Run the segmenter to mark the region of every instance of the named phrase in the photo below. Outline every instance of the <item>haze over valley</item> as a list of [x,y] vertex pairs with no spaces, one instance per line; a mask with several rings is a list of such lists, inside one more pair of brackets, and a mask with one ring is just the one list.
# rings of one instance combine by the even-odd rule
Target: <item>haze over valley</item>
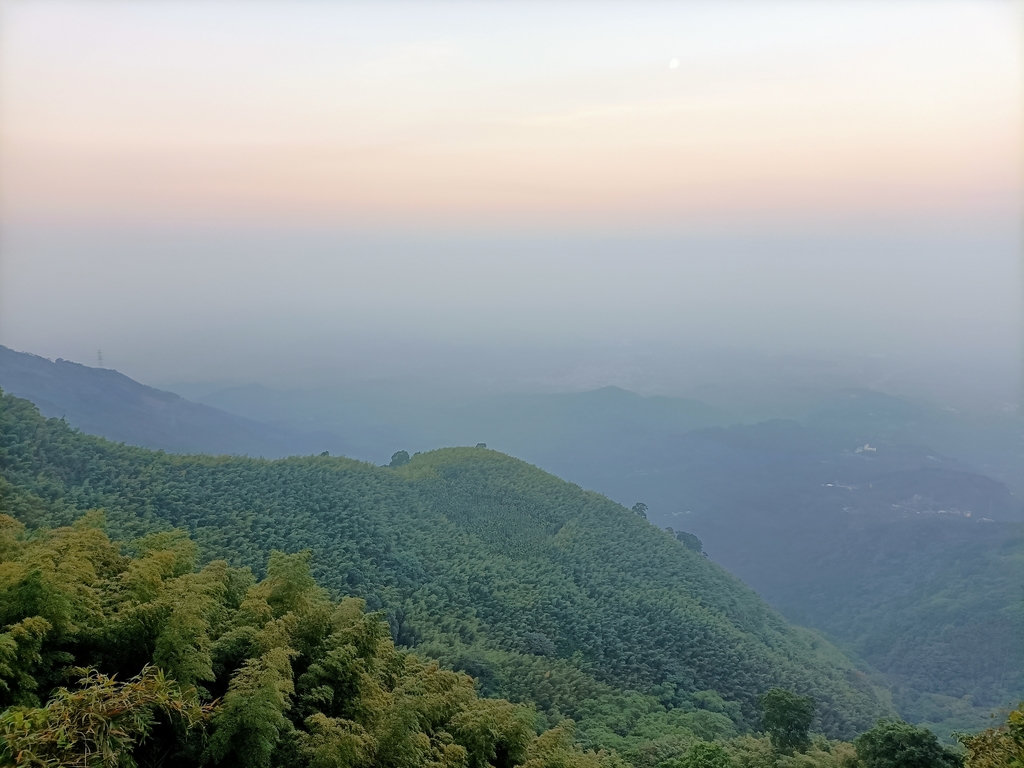
[[0,3],[0,625],[0,766],[252,766],[280,768],[1012,768],[1024,760],[1024,272],[1023,262],[1024,8],[1019,2],[635,3],[64,4]]

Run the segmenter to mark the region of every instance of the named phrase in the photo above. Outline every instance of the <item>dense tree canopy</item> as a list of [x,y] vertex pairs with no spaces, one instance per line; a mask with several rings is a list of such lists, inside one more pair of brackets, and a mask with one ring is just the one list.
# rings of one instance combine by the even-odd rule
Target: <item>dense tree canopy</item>
[[173,528],[184,528],[196,541],[201,563],[219,559],[263,573],[270,552],[313,550],[312,573],[334,598],[353,594],[384,614],[396,643],[473,675],[482,693],[537,705],[551,727],[569,715],[588,744],[630,750],[647,741],[652,731],[723,738],[756,725],[758,696],[780,685],[814,698],[818,705],[815,727],[833,736],[851,737],[890,711],[867,677],[821,637],[789,625],[732,576],[673,537],[612,502],[494,451],[473,448],[440,450],[414,456],[406,466],[383,468],[340,458],[321,456],[272,461],[228,457],[178,456],[118,445],[76,432],[57,420],[43,420],[28,402],[4,395],[0,400],[0,508],[31,527],[67,524],[92,507],[106,510],[108,531],[118,539],[134,539]]
[[762,722],[764,729],[771,737],[773,743],[779,750],[788,752],[794,750],[804,751],[810,744],[809,733],[814,714],[814,703],[811,698],[798,695],[784,688],[774,688],[766,693],[759,701],[762,711]]
[[855,742],[858,755],[865,768],[957,768],[963,764],[959,755],[943,747],[931,731],[898,721],[883,720],[874,727],[859,736]]
[[577,750],[571,738],[571,722],[561,723],[555,733],[536,735],[536,713],[506,701],[479,699],[470,678],[395,649],[382,616],[365,613],[362,599],[331,600],[310,574],[308,553],[272,553],[265,578],[257,583],[250,572],[215,560],[196,572],[196,546],[179,532],[156,533],[130,545],[136,556],[127,556],[101,532],[102,517],[91,514],[72,527],[31,533],[7,515],[0,518],[0,597],[6,629],[0,636],[0,683],[6,708],[0,719],[0,763],[29,766],[192,765],[263,767],[278,766],[364,766],[462,768],[560,767],[601,768],[615,763],[613,756]]
[[966,749],[966,764],[968,768],[1024,768],[1024,702],[1018,708],[1008,714],[1006,723],[999,727],[987,729],[979,734],[958,734],[958,740]]
[[[961,764],[929,731],[885,720],[850,744],[832,741],[812,730],[853,735],[886,711],[861,673],[819,637],[790,626],[692,546],[601,497],[486,449],[453,449],[417,455],[401,466],[383,468],[322,456],[272,462],[219,457],[175,456],[110,444],[40,417],[28,403],[3,395],[0,411],[0,765],[77,766],[152,765],[493,768],[614,768],[630,763],[636,768],[904,768]],[[1014,767],[1021,763],[1024,718],[1018,709],[1002,727],[962,738],[968,768]],[[759,707],[768,736],[752,735]]]

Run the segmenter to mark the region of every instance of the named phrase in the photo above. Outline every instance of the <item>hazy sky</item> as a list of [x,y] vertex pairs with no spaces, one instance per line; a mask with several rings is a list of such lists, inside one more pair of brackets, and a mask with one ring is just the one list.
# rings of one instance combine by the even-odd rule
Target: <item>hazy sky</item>
[[1009,2],[463,3],[32,2],[0,2],[0,344],[92,362],[101,347],[108,363],[143,378],[280,378],[274,359],[297,367],[352,346],[404,339],[423,344],[534,345],[661,343],[844,353],[1016,356],[1021,329],[1020,214],[1022,195],[1022,4]]

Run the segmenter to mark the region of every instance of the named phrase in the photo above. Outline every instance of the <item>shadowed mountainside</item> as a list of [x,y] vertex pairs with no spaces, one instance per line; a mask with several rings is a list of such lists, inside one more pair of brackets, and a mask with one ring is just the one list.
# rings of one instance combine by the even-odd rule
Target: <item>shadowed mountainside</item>
[[239,454],[272,457],[317,453],[327,450],[334,453],[346,453],[346,444],[334,434],[305,432],[285,426],[267,424],[186,400],[175,394],[143,385],[114,370],[90,367],[60,359],[55,361],[0,346],[0,385],[6,392],[29,399],[48,417],[63,418],[73,427],[119,442],[178,453]]

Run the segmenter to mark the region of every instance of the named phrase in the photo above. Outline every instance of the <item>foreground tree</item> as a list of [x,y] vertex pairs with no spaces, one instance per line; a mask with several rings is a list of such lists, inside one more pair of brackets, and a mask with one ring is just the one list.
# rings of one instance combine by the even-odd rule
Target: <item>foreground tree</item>
[[[131,543],[132,558],[103,534],[101,516],[93,515],[74,527],[29,533],[12,518],[0,516],[0,708],[0,767],[128,768],[164,765],[185,768],[442,768],[613,768],[620,763],[607,753],[583,752],[573,744],[571,723],[565,722],[556,733],[535,734],[536,711],[507,701],[478,698],[472,678],[397,650],[382,615],[365,613],[363,600],[348,598],[335,602],[310,574],[310,553],[271,553],[264,580],[257,583],[250,572],[216,561],[195,572],[196,546],[181,532],[162,532]],[[67,685],[66,668],[86,667],[76,685]]]
[[957,734],[958,741],[966,748],[966,758],[965,765],[969,768],[1024,768],[1024,702],[1019,707],[1010,713],[1005,724],[997,728],[992,728],[975,735]]
[[692,746],[681,759],[667,761],[661,768],[733,768],[734,764],[728,753],[720,744],[707,742],[698,742]]
[[854,742],[859,759],[866,768],[957,768],[963,764],[959,755],[941,745],[935,735],[931,731],[901,721],[883,720],[874,727],[859,736]]
[[774,688],[760,698],[759,702],[762,710],[762,722],[764,729],[770,736],[774,747],[782,752],[803,751],[810,745],[809,732],[814,713],[814,701],[809,697],[804,697],[784,688]]
[[0,714],[0,731],[4,743],[0,750],[0,764],[35,766],[39,768],[85,768],[134,765],[131,756],[134,749],[146,741],[160,715],[176,720],[187,730],[202,724],[209,715],[210,707],[200,706],[194,689],[183,692],[158,669],[147,667],[138,675],[124,684],[93,670],[84,670],[77,690],[59,689],[48,704],[41,708],[12,707]]

